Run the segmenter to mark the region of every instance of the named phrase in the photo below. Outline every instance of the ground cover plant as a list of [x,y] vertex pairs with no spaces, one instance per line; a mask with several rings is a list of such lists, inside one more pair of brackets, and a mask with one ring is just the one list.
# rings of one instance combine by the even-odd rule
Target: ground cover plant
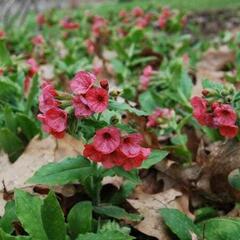
[[[103,4],[90,10],[87,6],[75,9],[53,9],[38,13],[30,12],[21,26],[1,27],[0,32],[0,175],[2,183],[0,209],[0,239],[65,240],[105,240],[144,239],[217,240],[221,239],[236,240],[240,238],[239,200],[240,178],[240,146],[239,142],[240,112],[239,69],[239,34],[237,29],[218,29],[214,26],[214,35],[209,36],[197,23],[200,15],[185,11],[168,6],[153,1],[148,3],[119,3],[115,9]],[[208,16],[202,23],[208,22]]]

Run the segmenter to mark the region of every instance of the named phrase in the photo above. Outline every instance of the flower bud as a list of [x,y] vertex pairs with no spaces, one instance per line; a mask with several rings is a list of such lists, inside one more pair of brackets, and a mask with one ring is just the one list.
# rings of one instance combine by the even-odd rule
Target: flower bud
[[104,89],[108,91],[109,89],[109,85],[108,80],[104,79],[103,78],[100,82],[100,86]]
[[207,96],[209,93],[210,92],[206,89],[204,89],[203,88],[202,93],[203,96]]

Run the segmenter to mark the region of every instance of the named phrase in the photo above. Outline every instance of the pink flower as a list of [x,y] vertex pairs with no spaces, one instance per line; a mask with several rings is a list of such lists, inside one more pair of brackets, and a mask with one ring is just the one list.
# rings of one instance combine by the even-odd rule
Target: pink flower
[[92,33],[97,37],[101,34],[102,30],[107,26],[107,22],[104,18],[99,16],[95,16],[93,20],[92,29]]
[[234,110],[231,105],[227,104],[220,104],[220,105],[215,107],[214,110],[214,123],[218,126],[225,125],[229,126],[230,125],[234,125],[237,119],[237,115],[235,111]]
[[44,113],[50,109],[58,106],[59,105],[57,100],[55,99],[56,93],[55,89],[54,88],[51,84],[46,82],[41,86],[42,88],[41,95],[40,93],[39,100],[39,110],[43,113]]
[[31,78],[32,77],[38,72],[39,68],[39,67],[35,59],[33,58],[31,58],[26,61],[26,62],[29,66],[29,70],[28,74]]
[[143,75],[147,77],[148,77],[152,76],[153,72],[153,69],[151,65],[147,65],[144,69],[143,71]]
[[108,93],[105,89],[101,88],[92,88],[86,93],[86,97],[87,103],[90,109],[94,112],[98,113],[102,112],[107,109],[108,103]]
[[113,152],[114,151],[119,147],[120,143],[120,130],[114,127],[106,127],[96,131],[96,134],[93,140],[93,145],[97,151],[99,151],[104,154],[108,154]]
[[86,144],[83,152],[84,157],[89,158],[93,161],[98,162],[102,162],[103,160],[103,155],[104,157],[103,153],[100,152],[96,150],[94,146],[91,144]]
[[44,25],[46,22],[45,16],[44,15],[40,13],[40,14],[37,15],[36,20],[37,24],[40,26]]
[[87,39],[86,41],[86,45],[88,53],[91,55],[95,53],[95,44],[91,39]]
[[128,15],[127,12],[125,10],[121,10],[119,13],[119,17],[122,18],[128,17],[126,16]]
[[154,112],[154,113],[148,116],[147,128],[148,127],[156,127],[160,125],[159,120],[160,119],[170,120],[173,116],[174,113],[173,110],[166,108],[157,108]]
[[189,65],[189,55],[186,53],[182,55],[182,59],[184,64],[187,65]]
[[140,85],[141,89],[146,90],[148,87],[151,80],[150,77],[149,77],[142,75],[140,77]]
[[148,19],[144,17],[139,17],[141,18],[138,18],[136,22],[136,26],[143,29],[143,28],[147,27],[149,23]]
[[167,23],[167,19],[161,15],[160,17],[159,15],[158,22],[158,26],[161,28],[159,29],[164,29],[165,28]]
[[80,24],[76,22],[74,22],[68,19],[64,19],[60,21],[60,24],[64,29],[69,30],[75,30],[80,28]]
[[91,116],[94,112],[91,110],[90,109],[88,105],[87,104],[86,98],[85,100],[84,97],[80,95],[76,95],[78,96],[74,96],[73,100],[73,104],[75,115],[78,118],[87,117]]
[[235,125],[221,125],[219,129],[220,130],[220,134],[225,137],[230,138],[234,138],[238,133],[238,127]]
[[34,36],[32,39],[32,44],[36,46],[42,45],[44,43],[44,39],[42,35],[39,34],[39,35]]
[[144,15],[144,11],[143,10],[141,7],[138,6],[134,8],[131,13],[132,13],[133,16],[138,17],[143,16]]
[[5,36],[6,35],[4,31],[0,29],[0,39],[3,39]]
[[81,71],[80,71],[75,75],[74,79],[70,82],[70,87],[73,93],[76,94],[83,94],[87,93],[87,92],[93,85],[96,80],[96,78],[92,73]]
[[67,113],[61,109],[56,107],[50,109],[43,114],[38,114],[38,118],[42,123],[43,130],[51,134],[57,138],[62,138],[64,135],[65,131],[67,127]]
[[171,16],[171,12],[169,8],[165,7],[165,9],[164,7],[162,11],[162,15],[165,19],[169,19]]
[[141,148],[140,144],[143,139],[142,135],[140,134],[130,134],[122,138],[122,140],[121,144],[119,148],[122,153],[126,156],[131,158],[134,157],[135,157],[140,154]]

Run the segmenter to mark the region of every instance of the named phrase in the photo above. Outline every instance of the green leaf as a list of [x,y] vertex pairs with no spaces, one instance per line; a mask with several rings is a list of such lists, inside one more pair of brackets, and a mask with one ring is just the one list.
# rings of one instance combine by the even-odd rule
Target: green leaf
[[19,86],[15,83],[10,80],[5,78],[1,78],[0,81],[0,96],[3,100],[7,100],[4,98],[10,98],[11,95],[11,98],[15,98],[13,97],[19,96],[21,91]]
[[125,209],[116,206],[110,205],[100,205],[102,206],[94,207],[94,211],[99,214],[118,219],[119,220],[124,220],[135,221],[137,222],[142,220],[142,218],[140,215],[136,214],[129,213],[124,210]]
[[88,201],[84,201],[86,202],[80,202],[75,205],[74,206],[70,211],[67,218],[68,224],[68,228],[71,235],[74,239],[80,234],[82,234],[93,231],[92,230],[92,209],[93,211],[92,203]]
[[170,228],[172,232],[176,234],[180,240],[192,240],[191,233],[191,232],[196,234],[198,237],[200,234],[200,229],[195,225],[194,224],[190,218],[189,218],[184,214],[178,210],[176,209],[172,209],[164,208],[160,210],[161,215],[166,225]]
[[83,235],[82,234],[78,236],[79,237],[75,240],[131,240],[136,239],[123,233],[119,231],[104,231],[106,232],[99,233],[93,234],[95,233],[90,233]]
[[78,180],[79,181],[83,181],[88,177],[94,174],[94,170],[91,164],[88,160],[81,156],[74,158],[67,158],[60,162],[54,163],[50,163],[42,167],[35,173],[33,177],[28,180],[29,183],[54,185],[71,183]]
[[180,82],[180,86],[179,86],[181,90],[187,99],[189,99],[191,97],[193,85],[192,80],[188,74],[183,68],[181,72]]
[[1,229],[0,230],[0,240],[31,240],[32,238],[28,236],[12,236],[6,233]]
[[26,115],[21,113],[17,113],[16,116],[16,120],[23,133],[26,137],[29,141],[30,140],[40,132],[40,130],[37,126],[35,121],[31,119]]
[[213,89],[219,91],[223,90],[224,87],[223,84],[214,82],[209,80],[204,80],[202,83],[203,88],[208,88]]
[[139,183],[141,182],[139,177],[138,172],[136,169],[131,171],[126,171],[120,167],[116,167],[109,170],[111,171],[115,174],[119,176],[123,177],[128,180],[132,181],[134,183]]
[[5,212],[3,216],[0,220],[0,228],[5,232],[11,234],[13,230],[13,226],[12,224],[17,218],[16,214],[15,205],[14,201],[9,201],[11,202],[7,202],[7,204],[5,206]]
[[151,113],[156,109],[157,105],[157,104],[154,97],[150,91],[146,91],[146,92],[140,94],[139,97],[139,101],[141,108],[144,111],[148,113]]
[[32,83],[30,91],[27,99],[26,107],[25,111],[26,109],[26,112],[29,112],[34,103],[34,99],[35,99],[38,93],[39,88],[38,85],[39,84],[38,75],[35,75],[32,80]]
[[55,240],[65,240],[66,238],[66,232],[65,221],[64,217],[63,212],[58,202],[54,193],[50,192],[46,198],[44,199],[43,204],[41,208],[41,212],[42,220],[45,232],[46,232],[48,239]]
[[232,171],[228,177],[228,180],[231,186],[236,189],[239,190],[240,190],[240,171],[239,169],[235,169],[237,170]]
[[109,103],[109,108],[116,111],[128,111],[137,115],[138,116],[143,116],[148,115],[147,113],[141,110],[135,109],[137,108],[132,107],[126,103],[120,103],[114,100],[110,100]]
[[10,161],[14,162],[17,159],[24,149],[24,146],[20,139],[12,132],[7,128],[3,128],[1,129],[0,130],[0,148],[2,148],[9,156]]
[[10,65],[12,63],[10,55],[8,50],[6,46],[5,40],[1,39],[0,40],[0,65]]
[[149,168],[163,160],[168,154],[168,152],[167,151],[159,150],[152,150],[151,154],[150,155],[142,164],[140,168],[141,169],[149,169]]
[[15,193],[16,210],[17,216],[26,232],[27,232],[32,236],[34,240],[48,240],[48,238],[45,232],[41,216],[41,208],[43,203],[41,199],[37,197],[33,196],[26,192],[20,190],[16,190]]
[[17,126],[15,117],[12,110],[9,106],[6,106],[4,109],[4,114],[5,124],[7,128],[9,128],[15,135],[17,132]]
[[240,233],[240,218],[234,218],[236,219],[228,218],[214,218],[201,223],[200,225],[204,234],[206,240],[235,240],[239,239]]

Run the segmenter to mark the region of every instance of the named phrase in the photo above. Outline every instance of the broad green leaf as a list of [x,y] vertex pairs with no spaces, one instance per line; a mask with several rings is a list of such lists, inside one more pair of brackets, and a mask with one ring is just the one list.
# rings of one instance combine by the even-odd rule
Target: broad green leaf
[[163,160],[168,154],[168,152],[167,151],[159,150],[152,150],[151,154],[150,155],[142,164],[140,168],[141,169],[149,169],[149,168]]
[[0,65],[10,65],[12,63],[10,55],[8,49],[7,49],[5,40],[1,39],[0,40]]
[[240,233],[240,218],[234,218],[236,219],[228,218],[214,218],[201,223],[200,225],[202,228],[202,233],[204,232],[205,239],[208,240],[235,240],[239,239]]
[[15,135],[17,132],[17,125],[15,117],[12,110],[9,106],[6,106],[4,110],[4,114],[5,124],[7,128],[9,128]]
[[30,140],[40,132],[40,130],[37,126],[35,121],[31,119],[26,115],[21,113],[17,113],[16,116],[16,120],[23,133],[27,138],[29,140]]
[[15,83],[10,80],[5,78],[1,78],[0,81],[0,96],[3,100],[7,100],[4,98],[10,98],[10,95],[12,99],[13,98],[19,96],[21,91],[19,86]]
[[128,180],[132,181],[134,183],[140,183],[140,179],[138,173],[138,171],[136,169],[131,171],[126,171],[123,169],[119,167],[115,167],[110,170],[111,171],[115,174],[119,176],[123,177]]
[[146,91],[139,95],[139,102],[142,110],[148,113],[151,113],[156,109],[157,105],[156,101],[155,101],[154,97],[150,91]]
[[137,221],[141,221],[142,219],[141,215],[129,213],[124,210],[125,209],[116,206],[110,205],[102,205],[98,207],[94,207],[94,211],[99,214],[118,219],[119,220],[124,220]]
[[88,177],[95,173],[91,164],[88,160],[81,156],[78,157],[74,158],[67,158],[60,162],[54,163],[50,163],[40,168],[28,181],[29,183],[54,185],[71,183],[75,181],[83,181]]
[[11,234],[13,230],[13,221],[17,220],[16,212],[15,208],[15,204],[14,201],[9,201],[11,202],[7,202],[7,204],[5,206],[5,212],[3,216],[0,220],[0,228],[5,232]]
[[178,210],[176,209],[172,209],[164,208],[160,210],[161,215],[166,225],[170,228],[172,232],[176,234],[180,240],[192,240],[191,233],[191,232],[196,234],[198,237],[200,234],[200,229],[195,225],[194,224],[190,218],[189,218],[184,214]]
[[14,162],[17,159],[24,149],[24,146],[20,139],[12,132],[7,128],[3,128],[1,129],[0,130],[0,148],[2,148],[9,156],[10,161]]
[[71,235],[74,239],[80,234],[82,234],[93,231],[92,230],[92,209],[93,211],[92,203],[88,201],[84,201],[86,202],[80,202],[75,205],[74,206],[70,211],[67,218],[68,224],[68,228]]
[[127,235],[121,232],[117,231],[105,231],[107,232],[98,233],[94,234],[94,233],[83,234],[85,235],[80,234],[76,240],[132,240],[136,238]]
[[34,240],[48,240],[48,238],[45,232],[41,216],[41,209],[43,202],[39,197],[33,196],[28,193],[21,190],[16,190],[15,192],[15,196],[16,210],[17,216],[26,232],[27,232],[31,235]]
[[58,202],[54,193],[50,192],[46,198],[44,199],[43,204],[41,208],[41,213],[43,225],[45,231],[47,235],[48,239],[55,240],[65,240],[66,238],[66,230],[64,217],[63,212]]
[[25,109],[27,113],[29,112],[34,103],[34,99],[35,99],[38,93],[38,88],[39,90],[38,83],[39,85],[38,75],[35,75],[32,80],[32,83],[30,91],[28,96],[26,105],[26,109]]
[[237,170],[232,171],[228,177],[228,180],[231,186],[236,189],[239,190],[240,190],[240,171],[239,169],[235,169]]
[[148,115],[147,113],[141,110],[135,109],[137,108],[132,107],[126,103],[120,103],[116,101],[112,100],[110,100],[109,103],[109,108],[117,111],[128,111],[135,114],[139,116],[143,116]]
[[27,236],[12,236],[6,233],[0,228],[0,240],[33,240],[31,237]]
[[192,80],[188,74],[183,68],[181,72],[180,82],[180,86],[179,86],[181,90],[187,99],[189,99],[191,97],[193,85]]

